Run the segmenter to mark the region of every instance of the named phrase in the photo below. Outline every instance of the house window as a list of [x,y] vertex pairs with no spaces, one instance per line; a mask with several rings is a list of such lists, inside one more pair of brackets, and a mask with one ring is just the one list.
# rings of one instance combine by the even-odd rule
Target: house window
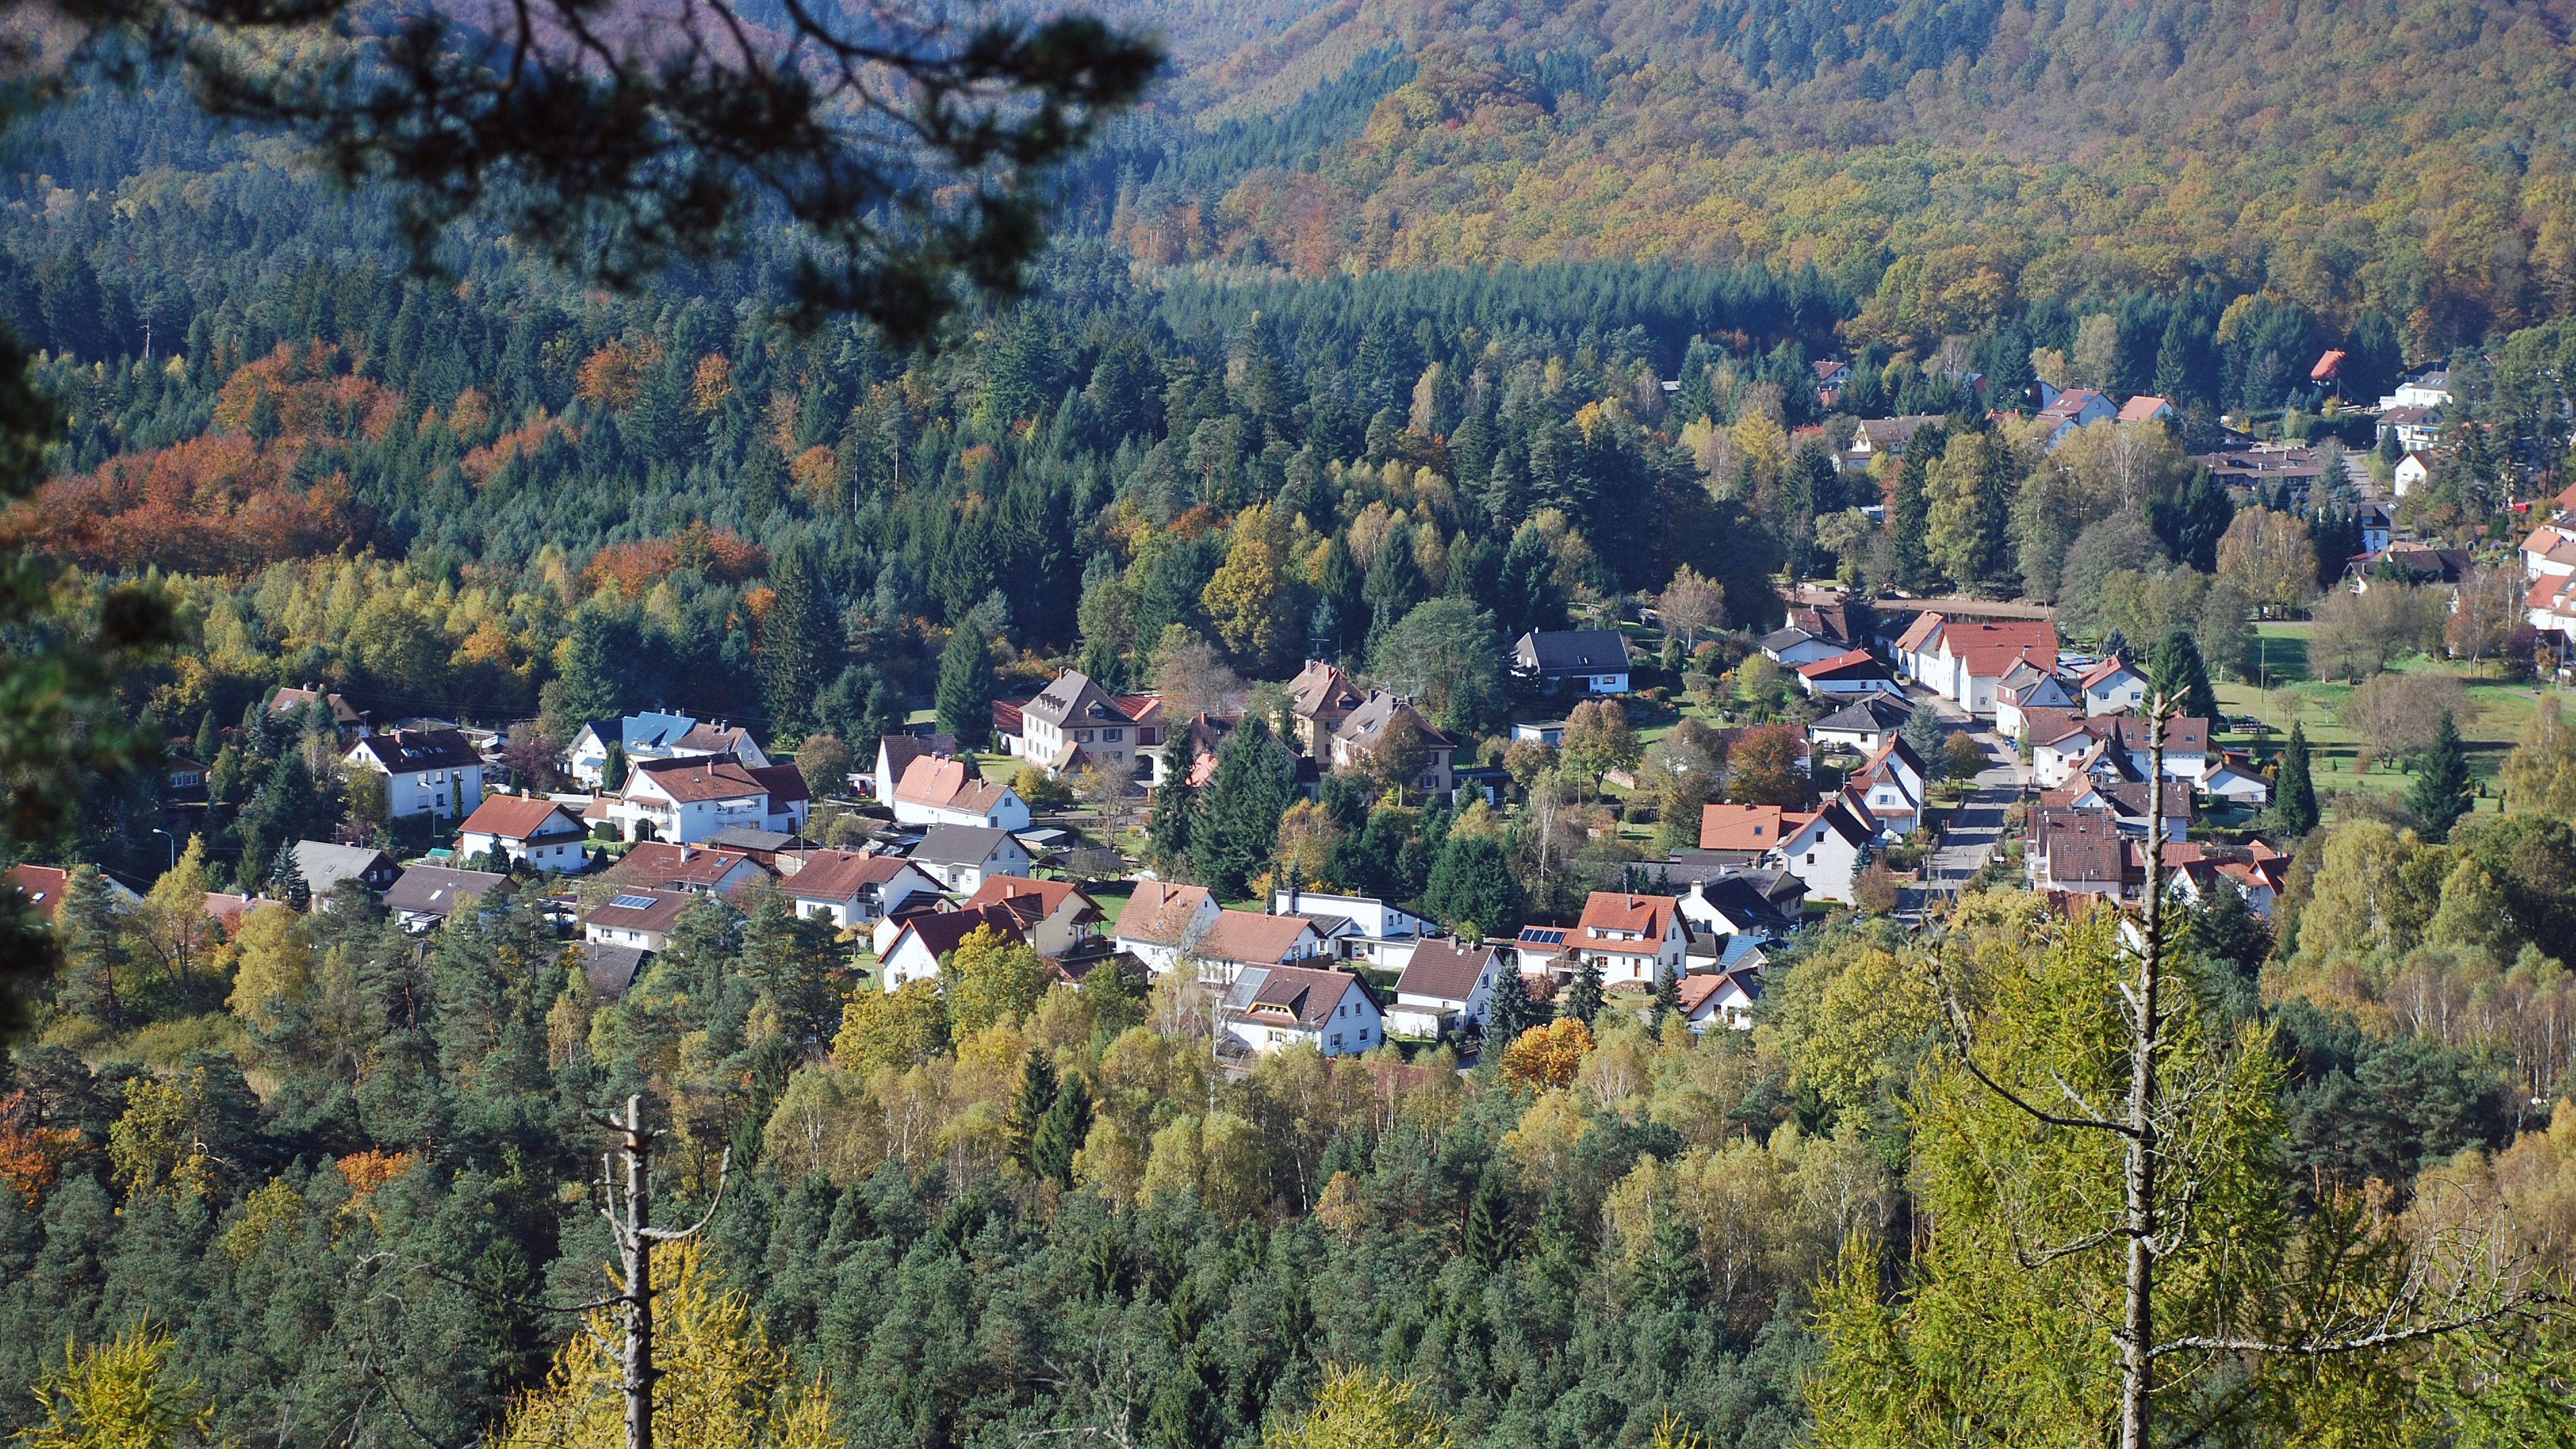
[[1120,741],[1123,737],[1123,729],[1107,729],[1101,732],[1101,738],[1105,741]]

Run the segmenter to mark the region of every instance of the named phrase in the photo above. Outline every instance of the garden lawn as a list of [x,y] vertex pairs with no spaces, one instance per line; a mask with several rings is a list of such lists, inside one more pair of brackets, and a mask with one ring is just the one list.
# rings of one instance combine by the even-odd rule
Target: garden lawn
[[[2381,760],[2366,772],[2356,772],[2363,741],[2336,718],[2353,687],[2338,681],[2310,681],[2306,674],[2306,638],[2312,624],[2269,622],[2259,625],[2258,667],[2267,669],[2273,686],[2268,692],[2252,682],[2220,682],[2215,687],[2222,711],[2230,717],[2251,716],[2269,722],[2273,732],[2259,735],[2227,734],[2223,743],[2231,748],[2251,748],[2258,763],[2270,764],[2284,744],[2293,720],[2303,726],[2312,750],[2312,777],[2329,825],[2339,814],[2328,795],[2355,791],[2402,798],[2414,781],[2408,762]],[[2445,672],[2462,678],[2469,705],[2468,716],[2458,720],[2472,775],[2480,786],[2472,809],[2493,812],[2501,808],[2490,783],[2537,713],[2538,695],[2527,681],[2502,677],[2498,665],[2469,666],[2417,656],[2392,666],[2396,672]]]

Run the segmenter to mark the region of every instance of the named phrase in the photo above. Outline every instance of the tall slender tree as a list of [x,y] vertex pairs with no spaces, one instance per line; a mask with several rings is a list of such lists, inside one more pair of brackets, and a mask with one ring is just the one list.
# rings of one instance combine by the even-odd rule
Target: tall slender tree
[[2303,837],[2315,830],[2319,820],[2319,811],[2310,772],[2310,748],[2301,723],[2294,721],[2291,733],[2280,760],[2276,778],[2274,813],[2276,824],[2284,835],[2293,840]]
[[2187,631],[2178,627],[2171,631],[2157,650],[2150,671],[2152,689],[2177,702],[2181,716],[2215,721],[2218,715],[2217,700],[2198,646]]
[[939,729],[954,736],[960,749],[980,747],[988,740],[995,683],[994,671],[987,643],[971,625],[963,621],[952,633],[943,654],[936,690],[936,707]]
[[815,727],[815,705],[825,688],[840,674],[845,643],[842,628],[809,546],[800,540],[781,549],[770,571],[768,581],[775,597],[761,624],[759,674],[772,733],[781,740],[801,739]]
[[2451,710],[2444,709],[2439,716],[2433,741],[2419,759],[2417,775],[2409,795],[2409,808],[2417,817],[2422,838],[2436,843],[2445,841],[2456,821],[2470,809],[2472,783],[2462,742]]

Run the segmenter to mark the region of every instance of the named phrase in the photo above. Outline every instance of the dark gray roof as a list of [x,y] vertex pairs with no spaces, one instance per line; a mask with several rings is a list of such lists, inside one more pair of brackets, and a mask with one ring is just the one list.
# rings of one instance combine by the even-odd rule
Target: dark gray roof
[[1585,631],[1535,631],[1523,635],[1514,648],[1516,661],[1523,667],[1546,675],[1592,673],[1607,669],[1626,670],[1630,659],[1626,638],[1618,630],[1589,630]]
[[778,851],[793,847],[800,837],[790,832],[773,831],[743,826],[730,826],[710,835],[705,843],[713,846],[746,851]]
[[444,917],[469,898],[509,888],[508,878],[499,874],[426,865],[410,865],[383,894],[386,908],[412,914]]
[[594,999],[601,1002],[613,1002],[621,999],[655,953],[636,947],[584,942],[577,947],[577,958],[587,985]]
[[1828,730],[1852,732],[1880,732],[1901,727],[1910,716],[1910,708],[1877,694],[1871,694],[1819,719],[1811,726],[1811,730]]
[[1011,838],[1009,831],[994,827],[939,825],[928,830],[911,854],[911,859],[926,863],[979,865],[991,859],[1002,843]]
[[355,879],[372,886],[390,883],[394,863],[380,851],[370,848],[345,846],[326,842],[303,840],[294,845],[294,857],[305,883],[317,901],[327,897],[340,881]]
[[481,755],[460,731],[449,729],[401,730],[363,737],[357,744],[367,749],[390,773],[399,773],[474,766],[483,763]]

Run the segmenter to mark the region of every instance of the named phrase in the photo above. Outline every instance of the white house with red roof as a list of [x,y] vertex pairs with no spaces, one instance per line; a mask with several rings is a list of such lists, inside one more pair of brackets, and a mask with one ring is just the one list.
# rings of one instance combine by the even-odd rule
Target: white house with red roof
[[625,825],[631,837],[637,825],[649,825],[655,838],[685,844],[700,844],[722,829],[742,827],[771,831],[802,832],[811,796],[799,772],[793,766],[750,766],[725,756],[665,759],[641,762],[631,771],[622,795],[600,797],[599,813]]
[[1703,972],[1685,976],[1678,985],[1683,1017],[1687,1028],[1696,1034],[1721,1026],[1734,1030],[1750,1030],[1753,1024],[1753,1010],[1760,993],[1759,973],[1749,968],[1735,971]]
[[1677,898],[1671,896],[1597,891],[1590,894],[1575,929],[1563,943],[1563,954],[1600,965],[1605,984],[1638,983],[1651,987],[1666,974],[1678,975],[1685,967],[1689,937]]
[[577,871],[587,866],[586,829],[565,807],[545,798],[493,794],[482,801],[462,825],[458,848],[468,861],[497,850],[513,863],[549,873]]
[[1800,686],[1810,696],[1822,699],[1847,699],[1872,695],[1902,696],[1902,692],[1886,666],[1867,650],[1853,649],[1799,666],[1796,671]]
[[806,852],[796,870],[784,878],[781,889],[794,903],[799,917],[825,919],[843,929],[871,925],[917,899],[937,899],[940,884],[905,858],[827,850]]
[[2128,399],[2117,412],[2115,421],[2122,424],[2172,423],[2178,415],[2170,399],[2150,394],[2137,394]]
[[2147,676],[2114,652],[2086,668],[2077,676],[2076,687],[2082,698],[2082,707],[2087,716],[2104,716],[2143,709],[2148,683]]
[[651,841],[635,843],[598,878],[613,885],[728,895],[766,874],[758,863],[746,852],[712,847]]
[[2082,388],[2069,388],[2054,392],[2035,416],[2037,421],[2050,425],[2045,444],[2051,451],[2075,431],[2090,424],[2117,420],[2118,410],[2106,395],[2097,390]]
[[1072,954],[1097,938],[1099,926],[1108,918],[1097,902],[1077,885],[1066,881],[990,876],[961,905],[972,910],[990,907],[1008,910],[1017,917],[1023,938],[1042,955],[1054,957]]
[[1893,646],[1901,668],[1918,682],[1973,714],[1993,714],[1997,689],[2016,666],[2026,663],[2039,671],[2055,672],[2059,646],[2054,624],[2047,620],[1954,620],[1932,611],[1919,616]]
[[1845,789],[1880,827],[1879,833],[1891,841],[1912,834],[1918,823],[1926,799],[1928,772],[1923,760],[1901,736],[1893,737],[1845,782]]
[[978,826],[1016,831],[1029,828],[1032,811],[1008,784],[983,780],[971,760],[939,755],[925,755],[911,761],[897,781],[890,804],[897,823],[931,826],[940,825]]
[[1135,956],[1156,974],[1169,973],[1214,922],[1222,908],[1205,887],[1153,880],[1138,881],[1116,925],[1113,936],[1117,948]]
[[2017,738],[2025,724],[2025,710],[2039,708],[2063,709],[2073,707],[2074,696],[2067,682],[2052,669],[2043,667],[2025,657],[1998,681],[1995,691],[1995,729],[2006,738]]
[[904,919],[894,938],[879,958],[880,987],[889,994],[914,981],[937,979],[941,957],[949,955],[974,931],[989,928],[1008,941],[1023,942],[1014,913],[996,907],[920,913]]

